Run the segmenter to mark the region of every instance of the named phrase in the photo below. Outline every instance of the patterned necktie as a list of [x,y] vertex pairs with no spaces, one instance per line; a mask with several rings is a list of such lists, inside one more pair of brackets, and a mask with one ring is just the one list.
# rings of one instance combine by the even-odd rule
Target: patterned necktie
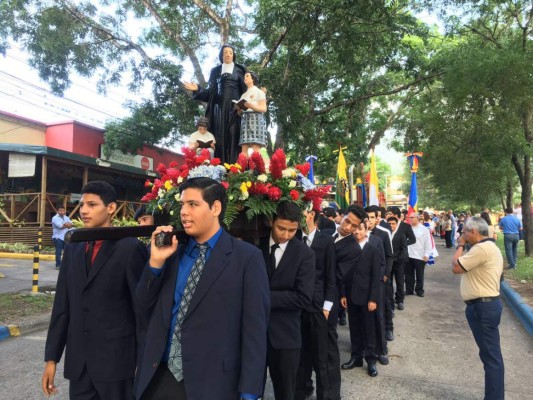
[[276,268],[276,262],[275,253],[276,249],[280,247],[279,244],[274,244],[271,246],[270,257],[270,263],[268,273],[269,278],[271,278]]
[[309,247],[310,247],[311,243],[311,242],[308,236],[303,236],[303,240],[305,244]]
[[168,363],[168,367],[178,382],[183,380],[182,350],[181,343],[181,327],[202,272],[205,265],[207,249],[209,248],[209,244],[206,243],[202,244],[197,244],[196,246],[199,250],[199,255],[194,264],[187,280],[183,295],[181,299],[171,344]]

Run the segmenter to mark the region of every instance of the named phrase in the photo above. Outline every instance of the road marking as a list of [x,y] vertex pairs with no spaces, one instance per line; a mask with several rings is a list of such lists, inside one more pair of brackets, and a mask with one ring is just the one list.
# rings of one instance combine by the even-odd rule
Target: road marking
[[46,341],[46,337],[42,336],[24,336],[19,338],[23,339],[37,341]]
[[0,267],[14,267],[17,265],[13,264],[4,264],[0,263]]

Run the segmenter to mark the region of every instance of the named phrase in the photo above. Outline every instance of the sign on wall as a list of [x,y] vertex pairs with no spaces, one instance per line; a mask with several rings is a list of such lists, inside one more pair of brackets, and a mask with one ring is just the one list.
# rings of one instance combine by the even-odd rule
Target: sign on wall
[[112,151],[109,155],[103,153],[101,146],[100,148],[101,158],[109,161],[142,169],[146,171],[153,171],[154,168],[153,163],[153,158],[148,157],[143,155],[139,155],[129,154],[123,153],[117,150]]
[[31,177],[35,176],[36,159],[36,155],[16,153],[9,153],[8,176],[9,178],[26,177]]

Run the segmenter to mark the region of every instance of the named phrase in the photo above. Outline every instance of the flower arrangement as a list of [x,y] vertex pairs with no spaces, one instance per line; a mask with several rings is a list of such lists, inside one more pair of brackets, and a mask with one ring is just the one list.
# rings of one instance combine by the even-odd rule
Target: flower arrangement
[[279,202],[286,200],[293,202],[303,209],[311,203],[313,208],[318,210],[323,197],[327,194],[329,187],[316,187],[307,177],[311,166],[307,163],[288,167],[285,154],[282,149],[277,149],[271,157],[269,172],[265,167],[264,161],[260,153],[254,152],[248,157],[241,154],[235,164],[222,164],[218,158],[210,159],[209,151],[205,149],[198,155],[194,152],[184,147],[185,163],[179,167],[176,162],[169,163],[168,167],[163,164],[157,165],[157,170],[162,177],[153,181],[147,180],[145,186],[151,190],[140,200],[148,203],[149,210],[153,212],[168,212],[173,225],[180,226],[180,209],[179,186],[187,179],[195,177],[208,177],[219,181],[226,189],[228,197],[228,203],[224,219],[224,223],[228,228],[239,213],[244,212],[249,221],[256,216],[263,215],[270,219],[275,212]]

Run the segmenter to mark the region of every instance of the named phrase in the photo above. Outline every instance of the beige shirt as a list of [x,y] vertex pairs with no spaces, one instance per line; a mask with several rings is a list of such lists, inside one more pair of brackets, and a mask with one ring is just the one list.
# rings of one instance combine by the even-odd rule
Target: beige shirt
[[469,252],[460,257],[458,260],[459,265],[466,271],[461,277],[460,290],[463,300],[470,300],[482,297],[494,297],[500,295],[500,280],[503,270],[503,258],[500,250],[492,240],[485,239],[472,247]]

